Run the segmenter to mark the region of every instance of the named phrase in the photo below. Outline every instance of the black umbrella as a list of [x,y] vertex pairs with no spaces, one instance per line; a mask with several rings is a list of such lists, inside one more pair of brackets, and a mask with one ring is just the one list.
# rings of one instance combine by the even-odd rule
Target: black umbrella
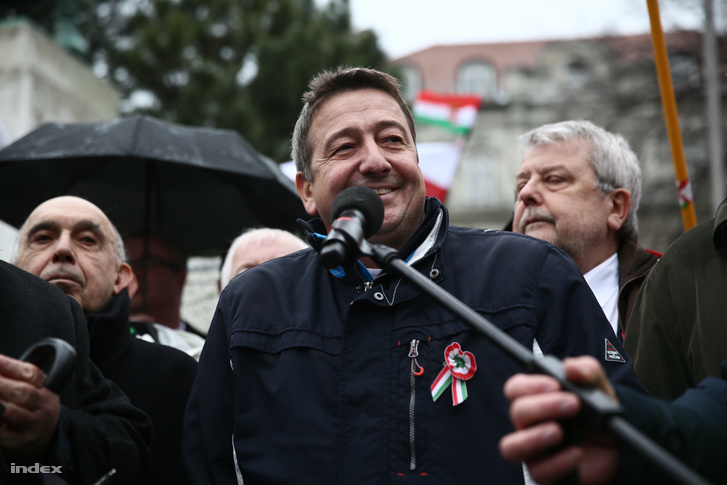
[[295,230],[297,217],[306,216],[293,184],[272,161],[257,153],[241,135],[234,131],[183,126],[144,116],[135,116],[90,124],[46,124],[0,151],[0,219],[18,228],[40,202],[59,195],[75,195],[90,200],[103,210],[122,233],[139,230],[154,230],[175,239],[192,255],[219,254],[242,229],[253,226],[264,226]]

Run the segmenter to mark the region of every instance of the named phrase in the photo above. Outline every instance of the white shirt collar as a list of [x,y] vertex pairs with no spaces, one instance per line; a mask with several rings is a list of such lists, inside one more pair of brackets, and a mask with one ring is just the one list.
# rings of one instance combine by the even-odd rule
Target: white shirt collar
[[614,253],[612,256],[600,264],[583,275],[586,281],[599,302],[615,333],[619,336],[618,315],[619,271],[619,262],[617,253]]
[[[441,208],[438,212],[437,218],[433,227],[427,237],[420,245],[410,256],[406,261],[406,265],[411,265],[425,256],[428,251],[434,246],[442,224],[443,216]],[[370,273],[375,278],[381,271],[381,269],[375,268],[366,268]]]

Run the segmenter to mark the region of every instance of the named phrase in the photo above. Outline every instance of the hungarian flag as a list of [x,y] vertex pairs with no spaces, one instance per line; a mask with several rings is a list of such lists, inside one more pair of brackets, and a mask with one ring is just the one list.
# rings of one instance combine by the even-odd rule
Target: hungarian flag
[[475,122],[482,98],[472,95],[452,95],[435,93],[427,90],[421,90],[418,95],[413,106],[413,114],[416,121],[422,123],[435,124],[458,134],[467,135]]
[[463,143],[461,140],[453,142],[440,142],[418,143],[417,147],[419,158],[419,163],[425,183],[427,196],[433,196],[438,198],[441,202],[446,202],[446,198],[456,173],[461,157],[463,149]]

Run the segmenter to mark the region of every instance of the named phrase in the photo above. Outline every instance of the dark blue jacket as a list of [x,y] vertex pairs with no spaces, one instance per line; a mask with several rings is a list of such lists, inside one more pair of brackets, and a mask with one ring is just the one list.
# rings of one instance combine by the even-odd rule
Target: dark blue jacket
[[[709,377],[672,402],[650,397],[617,386],[616,391],[625,411],[625,419],[711,483],[727,484],[727,467],[724,462],[727,448],[727,360],[721,365],[721,378]],[[624,453],[621,472],[617,484],[654,484],[667,485],[680,483],[637,453]]]
[[[297,484],[467,483],[511,484],[522,483],[522,468],[503,461],[496,447],[501,436],[512,430],[502,389],[506,379],[523,368],[476,331],[396,275],[382,275],[366,286],[366,269],[350,267],[328,272],[312,248],[261,265],[235,278],[221,296],[199,364],[197,378],[186,410],[184,445],[188,475],[196,485],[234,484],[237,470],[246,485]],[[449,227],[446,209],[435,199],[428,199],[426,220],[401,253],[408,256],[425,241],[441,212],[441,226],[431,248],[413,267],[529,348],[536,338],[543,352],[561,357],[588,354],[599,357],[613,380],[640,388],[625,353],[573,260],[554,246],[526,236],[506,232]],[[435,402],[429,389],[443,367],[445,349],[454,342],[474,355],[478,369],[466,385],[469,398],[453,407],[450,389]],[[419,346],[415,364],[409,355],[412,342]],[[325,231],[318,219],[308,231]],[[611,359],[626,358],[626,362],[604,361],[606,354]],[[425,370],[419,377],[412,373],[420,366]],[[605,354],[608,340],[614,352]]]

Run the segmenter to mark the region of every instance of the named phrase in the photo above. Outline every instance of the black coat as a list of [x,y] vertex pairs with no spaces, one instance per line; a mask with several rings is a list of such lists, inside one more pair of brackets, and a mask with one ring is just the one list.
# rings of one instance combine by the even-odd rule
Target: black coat
[[147,483],[156,485],[183,483],[185,476],[181,450],[183,416],[188,397],[195,377],[197,366],[196,360],[180,350],[168,346],[144,341],[132,336],[129,329],[130,299],[125,289],[120,295],[114,296],[100,312],[87,316],[91,345],[91,358],[107,378],[118,384],[127,395],[133,404],[148,414],[151,419],[153,427],[150,468]]
[[[16,359],[29,347],[42,338],[57,337],[73,345],[77,353],[74,373],[60,395],[61,412],[54,452],[44,463],[48,465],[61,465],[63,473],[62,477],[72,484],[92,484],[113,467],[117,470],[114,483],[125,484],[138,483],[140,476],[147,470],[149,453],[148,446],[151,434],[149,418],[131,404],[127,398],[116,385],[105,379],[89,359],[89,343],[86,323],[81,309],[77,302],[46,281],[0,260],[0,353]],[[0,474],[0,483],[9,483],[20,475],[9,476]]]

